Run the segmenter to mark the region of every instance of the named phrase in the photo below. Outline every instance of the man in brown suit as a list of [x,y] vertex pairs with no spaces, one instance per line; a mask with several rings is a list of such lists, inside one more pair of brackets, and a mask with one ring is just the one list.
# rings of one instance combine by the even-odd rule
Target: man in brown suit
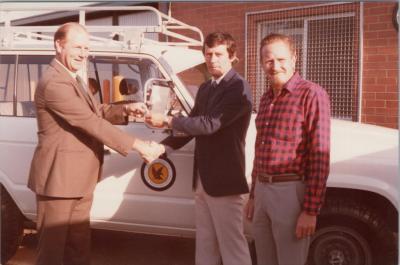
[[35,102],[37,110],[38,134],[38,144],[32,161],[28,185],[36,194],[37,204],[37,224],[39,235],[37,265],[85,265],[90,264],[90,230],[89,215],[95,186],[101,174],[101,169],[103,161],[103,144],[126,156],[132,149],[138,152],[147,161],[151,161],[164,152],[163,147],[155,143],[147,143],[123,132],[111,124],[127,124],[127,115],[143,115],[146,110],[144,103],[137,103],[126,105],[104,105],[97,103],[90,91],[86,90],[77,73],[85,64],[88,55],[89,35],[84,27],[76,23],[68,23],[61,26],[54,35],[54,43],[56,51],[56,56],[40,80],[35,96]]

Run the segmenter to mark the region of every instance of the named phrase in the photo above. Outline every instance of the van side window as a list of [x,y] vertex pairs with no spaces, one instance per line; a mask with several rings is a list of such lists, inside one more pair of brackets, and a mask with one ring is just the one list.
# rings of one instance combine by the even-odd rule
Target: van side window
[[15,66],[16,56],[12,55],[0,55],[0,116],[13,116],[13,105],[15,77]]
[[88,83],[95,97],[99,100],[100,95],[99,95],[96,81],[98,76],[100,80],[100,86],[104,103],[114,103],[116,104],[124,102],[142,102],[144,99],[143,89],[146,82],[149,78],[162,78],[162,76],[156,65],[149,59],[143,58],[129,58],[107,57],[90,57],[89,62]]
[[18,58],[17,83],[16,100],[17,98],[17,116],[30,117],[35,117],[36,115],[35,107],[34,102],[34,96],[37,85],[40,78],[43,73],[47,68],[53,56],[33,55],[19,55]]
[[[149,59],[143,58],[132,58],[110,57],[90,57],[89,59],[88,78],[89,86],[95,96],[99,101],[100,97],[98,91],[99,87],[101,89],[103,102],[108,103],[118,104],[126,102],[144,102],[144,86],[147,80],[151,78],[163,78],[163,77],[156,64]],[[101,84],[97,84],[97,75]]]

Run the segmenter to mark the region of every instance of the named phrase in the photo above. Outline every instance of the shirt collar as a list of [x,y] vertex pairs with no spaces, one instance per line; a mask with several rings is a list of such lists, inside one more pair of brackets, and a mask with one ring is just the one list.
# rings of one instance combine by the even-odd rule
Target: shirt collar
[[[294,93],[293,92],[296,88],[297,87],[297,83],[301,80],[301,77],[298,72],[295,72],[293,75],[287,82],[283,87],[282,89],[286,90],[290,93]],[[274,98],[273,89],[269,89],[267,92],[267,96],[270,98]]]
[[71,75],[73,79],[76,79],[77,73],[71,71],[67,68],[56,58],[55,61],[60,65]]
[[212,79],[212,83],[214,80],[217,84],[218,85],[223,79],[226,75],[231,69],[230,69],[227,71],[221,76],[217,79],[216,80],[213,76]]
[[292,93],[297,86],[297,84],[301,79],[301,78],[298,72],[295,72],[293,75],[284,86],[283,88],[287,90],[291,93]]

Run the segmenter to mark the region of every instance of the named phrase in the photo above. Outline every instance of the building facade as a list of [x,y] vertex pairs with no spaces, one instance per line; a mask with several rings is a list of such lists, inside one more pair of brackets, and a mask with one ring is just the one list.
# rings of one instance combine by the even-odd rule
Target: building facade
[[237,70],[248,79],[252,87],[256,110],[261,96],[268,87],[259,63],[259,43],[262,37],[271,32],[280,32],[293,36],[296,42],[298,58],[297,69],[304,77],[320,84],[327,90],[331,98],[332,116],[336,118],[357,121],[394,128],[398,128],[398,27],[395,20],[398,6],[395,2],[336,3],[310,2],[289,3],[285,2],[241,3],[206,3],[194,2],[190,3],[172,2],[169,8],[173,17],[200,28],[204,35],[217,30],[230,32],[237,41],[239,62],[236,66]]

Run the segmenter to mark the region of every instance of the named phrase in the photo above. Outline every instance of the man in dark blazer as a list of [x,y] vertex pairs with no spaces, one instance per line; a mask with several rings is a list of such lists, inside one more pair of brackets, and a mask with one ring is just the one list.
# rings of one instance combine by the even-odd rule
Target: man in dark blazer
[[138,114],[144,114],[146,107],[141,103],[126,105],[102,105],[98,103],[76,73],[85,65],[88,54],[89,38],[86,28],[76,23],[68,23],[61,26],[54,35],[54,43],[56,51],[56,56],[40,80],[35,95],[35,102],[37,111],[38,133],[38,142],[31,165],[28,187],[36,193],[37,205],[37,225],[39,233],[38,253],[36,264],[41,265],[85,265],[90,264],[90,231],[89,216],[95,185],[100,177],[103,160],[104,144],[125,156],[133,149],[137,151],[147,161],[157,158],[160,153],[164,151],[163,147],[155,143],[149,144],[123,132],[111,124],[127,124],[127,115]]
[[203,51],[208,70],[212,76],[212,80],[207,81],[200,86],[193,109],[188,117],[163,117],[162,115],[152,114],[146,116],[146,121],[152,125],[158,127],[166,124],[175,131],[183,132],[189,136],[183,138],[169,137],[162,141],[164,145],[177,149],[183,146],[195,136],[195,161],[193,186],[195,190],[196,224],[196,265],[220,265],[222,260],[223,264],[232,265],[251,265],[251,260],[247,243],[243,231],[243,194],[249,191],[245,175],[245,138],[251,115],[252,105],[250,86],[232,67],[232,63],[236,60],[236,44],[230,34],[217,32],[206,36]]

